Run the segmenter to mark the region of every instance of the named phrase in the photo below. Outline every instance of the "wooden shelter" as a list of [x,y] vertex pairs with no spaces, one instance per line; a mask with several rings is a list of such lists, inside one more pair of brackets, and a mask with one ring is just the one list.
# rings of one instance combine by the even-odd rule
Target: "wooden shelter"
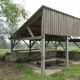
[[[76,42],[80,42],[80,40],[78,39],[72,39],[71,36],[76,36],[80,37],[80,19],[64,13],[50,8],[45,6],[41,6],[32,16],[32,17],[27,20],[10,38],[11,40],[11,54],[13,51],[13,47],[18,43],[14,41],[19,40],[17,41],[22,40],[29,40],[30,42],[29,49],[30,47],[30,51],[31,53],[31,48],[34,43],[35,42],[38,46],[39,49],[41,53],[41,73],[45,73],[45,41],[55,41],[55,44],[53,43],[55,46],[56,47],[59,45],[56,45],[56,41],[58,41],[63,48],[65,49],[66,53],[66,67],[67,69],[69,65],[68,62],[69,62],[68,57],[69,59],[68,54],[68,41],[73,42],[80,48],[76,43]],[[66,43],[66,47],[64,48],[61,43],[61,41],[65,41]],[[39,42],[36,41],[41,41],[41,45],[37,43]],[[31,45],[31,41],[35,41],[32,43]],[[47,42],[46,46],[48,44]]]

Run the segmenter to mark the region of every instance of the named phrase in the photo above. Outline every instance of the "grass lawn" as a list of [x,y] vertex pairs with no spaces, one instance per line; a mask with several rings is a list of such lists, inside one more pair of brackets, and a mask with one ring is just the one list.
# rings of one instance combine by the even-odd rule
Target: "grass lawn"
[[53,76],[55,80],[80,80],[80,65],[75,65],[75,66],[69,69],[68,70],[64,69],[61,71],[52,75],[52,78]]
[[[71,51],[76,51],[80,52],[80,49],[76,46],[69,46],[68,50]],[[64,50],[62,47],[58,47],[57,50]]]
[[32,68],[27,68],[25,65],[21,64],[15,64],[12,66],[16,66],[14,67],[22,71],[23,71],[23,75],[19,77],[13,77],[8,80],[80,80],[80,65],[76,65],[71,68],[66,70],[67,69],[64,69],[61,71],[57,73],[53,74],[49,76],[39,74],[35,73],[34,73]]

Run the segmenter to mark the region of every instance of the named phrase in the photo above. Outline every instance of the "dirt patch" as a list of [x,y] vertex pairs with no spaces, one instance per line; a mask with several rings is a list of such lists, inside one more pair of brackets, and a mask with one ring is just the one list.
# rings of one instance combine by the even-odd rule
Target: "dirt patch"
[[21,71],[14,68],[11,63],[6,62],[2,61],[0,61],[0,80],[7,80],[12,77],[17,77],[22,75],[22,72]]

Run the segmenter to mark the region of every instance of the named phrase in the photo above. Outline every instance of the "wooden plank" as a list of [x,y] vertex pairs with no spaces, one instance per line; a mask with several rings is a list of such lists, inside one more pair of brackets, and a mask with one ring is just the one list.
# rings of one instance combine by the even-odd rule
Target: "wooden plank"
[[43,24],[44,32],[42,33],[46,34],[47,32],[47,12],[45,8],[43,11],[43,21],[44,23]]
[[[78,26],[79,30],[80,30],[80,20],[79,22],[79,28]],[[79,34],[78,32],[79,36],[80,37],[80,31],[79,32],[78,30]]]
[[43,37],[41,36],[37,36],[35,37],[30,37],[17,39],[10,39],[13,40],[29,40],[40,39]]
[[59,13],[58,18],[59,19],[58,22],[59,20],[58,27],[58,35],[60,35],[60,15]]
[[56,12],[54,12],[54,33],[56,36]]
[[50,34],[50,27],[51,29],[50,22],[50,10],[48,10],[48,34]]
[[56,13],[56,35],[58,35],[58,13]]
[[65,16],[63,14],[63,37],[65,34],[65,26],[66,28],[65,21]]
[[53,34],[53,11],[50,11],[50,20],[51,18],[50,25],[51,23],[50,28],[50,34]]
[[78,19],[78,35],[80,38],[80,21]]

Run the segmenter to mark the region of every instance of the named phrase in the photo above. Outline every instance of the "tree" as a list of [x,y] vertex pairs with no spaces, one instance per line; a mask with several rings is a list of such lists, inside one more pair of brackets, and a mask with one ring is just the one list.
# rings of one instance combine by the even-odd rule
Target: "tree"
[[5,35],[7,35],[9,38],[10,36],[11,35],[19,28],[17,27],[21,18],[21,21],[23,19],[27,19],[28,14],[27,14],[25,10],[18,5],[13,3],[9,0],[0,0],[0,23],[1,21],[6,25],[2,27],[1,30],[0,36],[3,37],[3,36],[6,37]]
[[7,48],[7,44],[5,39],[1,39],[0,37],[0,49],[6,49]]

